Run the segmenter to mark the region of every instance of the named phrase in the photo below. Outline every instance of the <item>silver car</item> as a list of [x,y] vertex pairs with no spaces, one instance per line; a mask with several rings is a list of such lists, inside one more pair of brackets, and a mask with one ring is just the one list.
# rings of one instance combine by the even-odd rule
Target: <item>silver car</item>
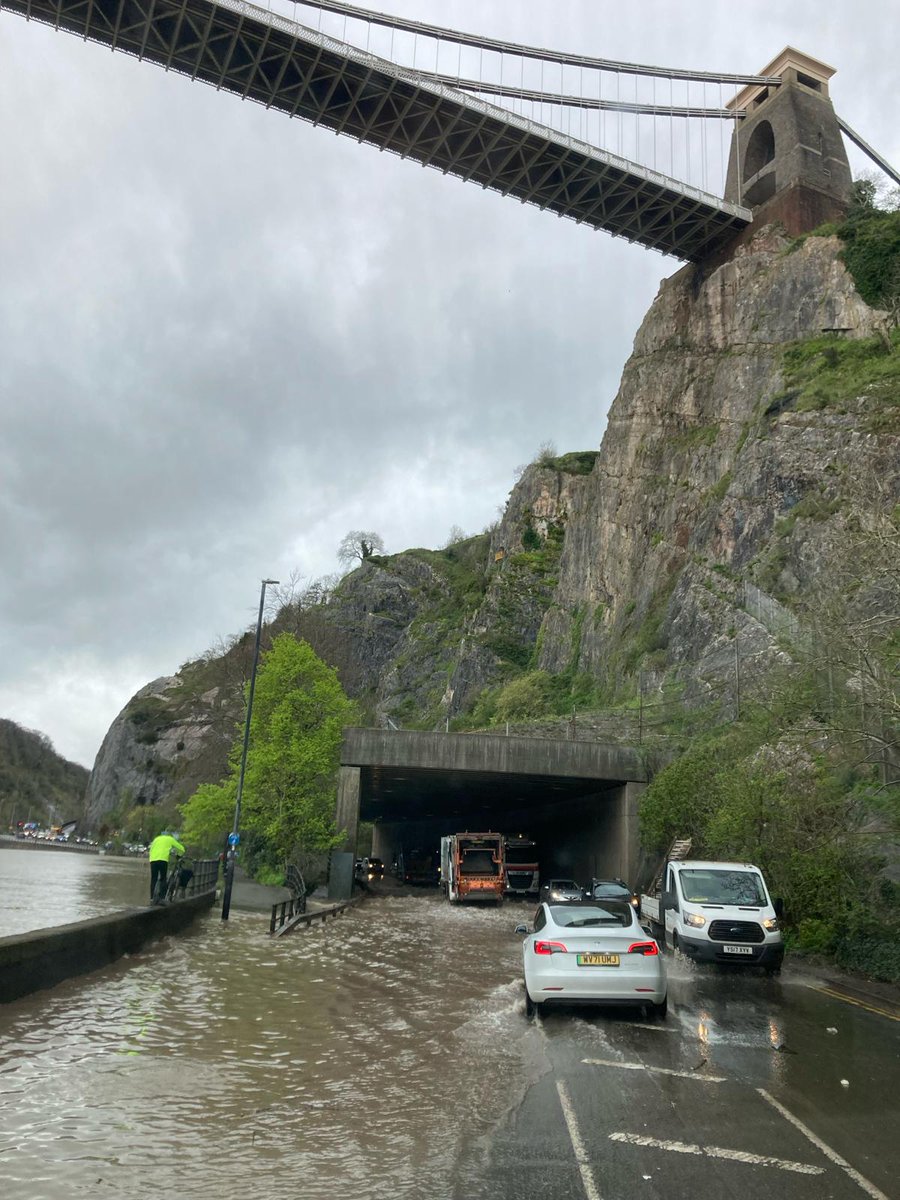
[[540,889],[540,900],[550,902],[560,902],[580,900],[584,897],[584,890],[572,879],[554,879],[545,882]]

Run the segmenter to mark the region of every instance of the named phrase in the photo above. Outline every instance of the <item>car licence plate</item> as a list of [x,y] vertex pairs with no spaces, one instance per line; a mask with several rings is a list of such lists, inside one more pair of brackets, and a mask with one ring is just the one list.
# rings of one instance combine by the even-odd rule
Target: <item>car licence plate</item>
[[577,955],[577,965],[582,966],[597,966],[618,967],[620,962],[620,958],[618,954],[608,953],[581,953]]
[[743,955],[752,955],[754,949],[750,946],[728,945],[723,945],[722,950],[727,953]]

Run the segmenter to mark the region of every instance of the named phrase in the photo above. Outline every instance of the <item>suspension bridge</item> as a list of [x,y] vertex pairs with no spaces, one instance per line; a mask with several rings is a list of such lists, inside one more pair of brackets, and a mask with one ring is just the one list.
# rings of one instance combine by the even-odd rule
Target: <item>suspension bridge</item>
[[[756,105],[783,86],[785,74],[742,75],[670,69],[545,50],[402,19],[332,0],[300,4],[274,0],[284,11],[231,0],[0,0],[0,8],[102,45],[491,190],[683,260],[700,261],[724,246],[751,223],[754,212],[742,203],[739,170],[736,196],[726,199],[710,188],[711,123],[719,126],[720,161],[733,150],[731,133],[750,112],[740,101]],[[764,137],[755,184],[761,196],[775,180]],[[343,23],[339,36],[322,28],[323,16]],[[800,84],[820,87],[825,76],[800,76]],[[846,126],[842,126],[885,169],[891,169]],[[722,90],[743,90],[723,104]],[[699,173],[699,184],[678,177]]]

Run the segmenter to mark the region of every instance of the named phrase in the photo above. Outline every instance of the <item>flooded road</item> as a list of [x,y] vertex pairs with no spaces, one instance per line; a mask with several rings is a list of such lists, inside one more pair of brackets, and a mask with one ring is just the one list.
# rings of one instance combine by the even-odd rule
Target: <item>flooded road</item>
[[10,848],[0,843],[0,937],[92,918],[134,906],[147,904],[149,892],[149,868],[146,859],[109,856],[60,849]]
[[146,1198],[173,1187],[186,1196],[290,1198],[385,1193],[395,1197],[450,1196],[456,1163],[465,1147],[476,1147],[523,1094],[529,1078],[521,993],[516,973],[520,942],[511,932],[510,908],[488,911],[452,907],[434,897],[401,897],[366,904],[337,920],[277,941],[268,940],[266,917],[235,912],[226,926],[212,916],[136,958],[0,1009],[0,1177],[3,1200],[112,1195]]
[[[337,920],[276,941],[267,937],[265,915],[234,913],[225,926],[212,914],[186,933],[99,973],[0,1008],[0,1192],[5,1200],[51,1200],[72,1196],[144,1198],[170,1191],[189,1198],[209,1193],[219,1200],[287,1200],[385,1195],[408,1200],[484,1200],[711,1197],[871,1198],[897,1195],[900,1024],[823,996],[787,972],[780,980],[721,974],[678,961],[671,965],[670,1019],[662,1025],[627,1011],[556,1011],[531,1022],[524,1016],[520,939],[511,930],[531,911],[509,903],[499,910],[453,907],[432,893],[402,894],[366,902]],[[841,1167],[774,1105],[783,1108],[845,1163]]]

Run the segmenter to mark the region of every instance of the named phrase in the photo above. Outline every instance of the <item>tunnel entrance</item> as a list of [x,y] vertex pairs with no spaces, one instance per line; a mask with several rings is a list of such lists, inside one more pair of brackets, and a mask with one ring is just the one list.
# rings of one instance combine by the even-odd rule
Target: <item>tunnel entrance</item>
[[337,823],[345,832],[344,851],[355,852],[358,821],[374,823],[373,853],[389,867],[402,852],[436,850],[443,835],[465,831],[522,835],[536,842],[541,878],[566,877],[586,884],[592,876],[632,879],[638,868],[637,800],[647,780],[644,766],[636,749],[595,743],[475,734],[445,734],[387,730],[347,729],[342,748]]

